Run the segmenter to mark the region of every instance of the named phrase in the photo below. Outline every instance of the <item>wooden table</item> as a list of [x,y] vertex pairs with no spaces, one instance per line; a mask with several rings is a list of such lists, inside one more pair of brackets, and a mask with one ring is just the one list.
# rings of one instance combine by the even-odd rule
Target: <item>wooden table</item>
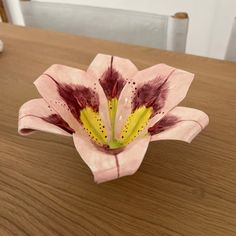
[[[0,38],[5,42],[5,51],[0,56],[0,202],[0,235],[109,235],[147,235],[226,236],[236,236],[236,71],[236,63],[223,61],[188,55],[82,37],[28,28],[18,27],[0,23]],[[207,112],[210,118],[210,125],[190,144],[174,141],[159,141],[151,144],[139,171],[135,175],[98,185],[94,183],[90,171],[80,158],[74,147],[72,139],[45,133],[37,133],[26,138],[17,135],[17,119],[19,106],[28,100],[39,96],[32,83],[50,64],[59,63],[85,69],[98,52],[116,55],[129,58],[141,69],[162,62],[195,73],[195,78],[187,97],[182,104],[186,106],[197,108]]]

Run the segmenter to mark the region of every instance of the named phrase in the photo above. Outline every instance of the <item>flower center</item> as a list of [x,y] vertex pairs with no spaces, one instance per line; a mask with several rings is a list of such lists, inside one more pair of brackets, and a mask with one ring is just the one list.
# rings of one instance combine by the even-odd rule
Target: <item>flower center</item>
[[153,111],[152,107],[148,107],[144,106],[140,107],[131,113],[128,117],[126,121],[118,139],[115,138],[114,129],[115,131],[115,119],[117,108],[117,99],[115,98],[108,102],[109,108],[109,112],[112,130],[111,137],[108,141],[107,136],[107,132],[101,118],[100,119],[99,113],[93,111],[93,109],[89,107],[84,108],[80,112],[80,120],[83,125],[85,130],[93,141],[97,144],[105,147],[111,149],[116,149],[124,147],[127,145],[140,135],[145,128],[151,116]]

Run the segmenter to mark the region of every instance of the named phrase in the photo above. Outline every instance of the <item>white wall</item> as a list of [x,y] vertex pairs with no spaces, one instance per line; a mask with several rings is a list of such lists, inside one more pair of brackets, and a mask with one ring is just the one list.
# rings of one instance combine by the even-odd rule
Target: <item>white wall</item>
[[173,15],[175,12],[182,11],[188,12],[190,19],[189,30],[187,42],[187,53],[223,59],[231,30],[233,19],[236,15],[236,0],[138,0],[140,1],[134,0],[36,0],[34,1],[56,2],[71,3],[76,4],[98,6],[133,10],[156,13],[160,14]]

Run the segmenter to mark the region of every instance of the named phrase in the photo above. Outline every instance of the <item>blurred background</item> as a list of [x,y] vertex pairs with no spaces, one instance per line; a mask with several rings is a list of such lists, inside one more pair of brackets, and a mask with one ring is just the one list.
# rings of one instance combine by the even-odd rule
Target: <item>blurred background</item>
[[236,0],[206,0],[202,1],[196,0],[143,0],[139,1],[131,0],[86,0],[33,0],[29,1],[9,0],[1,0],[1,20],[6,21],[18,25],[29,26],[65,32],[99,38],[158,48],[214,58],[232,60],[236,60],[236,28],[235,24],[236,8]]

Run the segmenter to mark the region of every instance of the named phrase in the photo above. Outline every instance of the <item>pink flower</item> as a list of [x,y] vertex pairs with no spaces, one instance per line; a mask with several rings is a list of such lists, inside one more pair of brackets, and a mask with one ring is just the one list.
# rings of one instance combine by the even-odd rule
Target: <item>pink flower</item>
[[26,136],[37,130],[49,132],[73,137],[75,147],[82,158],[92,171],[95,181],[99,183],[135,173],[141,164],[149,144],[152,141],[167,139],[179,140],[190,142],[208,123],[208,117],[204,112],[191,108],[177,106],[184,98],[193,79],[193,74],[164,64],[159,64],[138,72],[135,65],[127,59],[106,55],[98,54],[88,68],[86,72],[81,70],[61,65],[53,65],[42,74],[34,83],[39,92],[43,98],[34,99],[27,102],[19,109],[19,133]]

